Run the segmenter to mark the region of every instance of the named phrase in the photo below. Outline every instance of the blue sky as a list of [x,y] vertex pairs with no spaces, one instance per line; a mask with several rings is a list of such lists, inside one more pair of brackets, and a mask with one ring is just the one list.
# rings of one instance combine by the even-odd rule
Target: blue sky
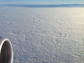
[[25,4],[23,3],[34,4],[83,4],[84,2],[84,0],[0,0],[1,3],[22,3]]

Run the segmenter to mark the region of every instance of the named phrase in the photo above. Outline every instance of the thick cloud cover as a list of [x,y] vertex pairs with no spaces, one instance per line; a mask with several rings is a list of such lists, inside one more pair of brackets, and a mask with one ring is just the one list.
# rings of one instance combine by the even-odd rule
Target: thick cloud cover
[[14,52],[14,63],[81,63],[79,62],[84,63],[84,9],[82,8],[30,8],[12,7],[0,7],[0,36],[6,37],[10,39],[12,43]]

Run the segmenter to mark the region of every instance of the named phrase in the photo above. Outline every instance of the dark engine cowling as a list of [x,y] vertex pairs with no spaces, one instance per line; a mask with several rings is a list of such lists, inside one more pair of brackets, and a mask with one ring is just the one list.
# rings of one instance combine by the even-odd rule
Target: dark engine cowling
[[12,45],[9,39],[1,37],[0,38],[0,63],[13,63],[13,52]]

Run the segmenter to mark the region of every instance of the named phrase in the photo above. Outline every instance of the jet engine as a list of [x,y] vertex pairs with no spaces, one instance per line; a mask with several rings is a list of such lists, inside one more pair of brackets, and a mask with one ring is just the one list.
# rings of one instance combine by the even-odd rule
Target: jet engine
[[13,63],[13,52],[12,45],[9,39],[1,37],[0,38],[0,63]]

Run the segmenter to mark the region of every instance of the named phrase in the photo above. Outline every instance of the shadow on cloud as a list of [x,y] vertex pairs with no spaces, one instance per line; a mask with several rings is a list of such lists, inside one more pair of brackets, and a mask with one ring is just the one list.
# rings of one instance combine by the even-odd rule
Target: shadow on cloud
[[84,7],[84,4],[64,4],[52,5],[34,5],[22,4],[3,4],[5,5],[0,5],[0,7],[8,6],[11,7],[23,7],[34,8],[47,7]]

